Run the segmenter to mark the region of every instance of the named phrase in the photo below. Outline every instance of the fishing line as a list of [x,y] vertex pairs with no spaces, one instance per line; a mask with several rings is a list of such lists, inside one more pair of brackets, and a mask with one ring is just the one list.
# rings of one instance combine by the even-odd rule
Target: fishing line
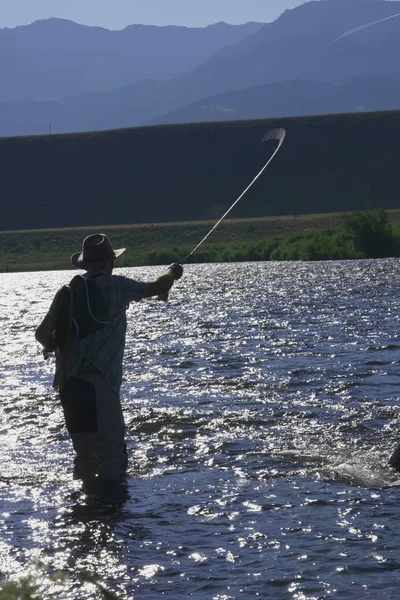
[[278,128],[269,131],[262,140],[262,142],[267,141],[274,140],[278,141],[278,145],[272,155],[267,162],[246,188],[230,207],[216,223],[205,236],[189,254],[179,261],[181,265],[185,264],[189,259],[193,255],[215,230],[223,220],[250,189],[266,169],[272,161],[280,149],[284,141],[286,134],[285,128]]

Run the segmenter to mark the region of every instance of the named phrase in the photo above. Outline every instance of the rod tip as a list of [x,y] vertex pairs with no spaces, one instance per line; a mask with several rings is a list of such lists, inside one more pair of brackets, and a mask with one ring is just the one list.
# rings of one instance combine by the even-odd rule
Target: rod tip
[[283,128],[277,128],[269,131],[267,133],[262,140],[262,142],[271,140],[275,140],[281,143],[284,139],[286,135],[286,130]]

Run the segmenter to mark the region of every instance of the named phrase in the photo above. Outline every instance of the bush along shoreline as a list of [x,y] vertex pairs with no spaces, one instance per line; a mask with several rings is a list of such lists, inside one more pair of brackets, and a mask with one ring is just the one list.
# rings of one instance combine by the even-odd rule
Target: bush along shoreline
[[[189,263],[239,262],[256,261],[302,261],[347,260],[375,258],[400,257],[400,229],[395,228],[389,223],[388,212],[381,208],[377,209],[368,206],[365,210],[341,214],[339,227],[309,228],[286,235],[275,235],[261,239],[248,239],[240,237],[240,226],[236,225],[237,231],[235,241],[223,235],[224,241],[216,243],[207,242],[190,258]],[[80,247],[82,237],[89,232],[81,230],[66,229],[61,230],[14,232],[5,232],[0,235],[0,272],[40,271],[70,269],[69,256]],[[188,241],[178,242],[179,232],[174,232],[172,245],[170,235],[166,235],[166,243],[163,247],[158,239],[155,247],[148,248],[143,241],[137,246],[131,229],[128,234],[132,240],[132,244],[118,262],[119,267],[164,265],[181,260],[190,253],[194,246],[188,246]],[[112,238],[114,245],[126,245],[126,230],[122,227],[108,229],[108,233]],[[174,231],[174,224],[168,227]],[[204,229],[204,224],[198,226]]]
[[383,209],[376,209],[368,207],[363,211],[342,214],[342,226],[336,230],[330,229],[322,229],[310,232],[302,232],[289,236],[280,242],[278,246],[270,253],[269,260],[300,260],[307,261],[330,260],[363,259],[375,258],[396,257],[400,256],[400,231],[395,231],[389,223],[387,212]]

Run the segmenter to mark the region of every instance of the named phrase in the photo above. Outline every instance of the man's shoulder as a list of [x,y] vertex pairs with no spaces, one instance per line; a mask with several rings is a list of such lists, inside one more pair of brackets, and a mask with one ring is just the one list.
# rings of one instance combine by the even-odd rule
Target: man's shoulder
[[122,287],[125,283],[125,276],[115,275],[101,274],[92,280],[101,287],[104,286],[108,286],[110,287],[114,286]]
[[147,297],[148,284],[123,275],[113,275],[106,275],[97,279],[100,288],[116,291],[120,291],[125,296],[130,297],[134,296],[136,300]]

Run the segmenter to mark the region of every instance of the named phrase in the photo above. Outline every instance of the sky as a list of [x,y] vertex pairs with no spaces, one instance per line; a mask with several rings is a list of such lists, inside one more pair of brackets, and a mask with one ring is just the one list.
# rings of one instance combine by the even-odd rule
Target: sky
[[109,29],[122,29],[128,25],[138,23],[142,24],[165,25],[205,26],[216,22],[223,21],[234,24],[239,24],[251,21],[270,22],[276,19],[285,9],[297,6],[305,2],[305,0],[0,0],[0,28],[29,24],[36,20],[55,17],[68,19],[82,24],[105,27]]

